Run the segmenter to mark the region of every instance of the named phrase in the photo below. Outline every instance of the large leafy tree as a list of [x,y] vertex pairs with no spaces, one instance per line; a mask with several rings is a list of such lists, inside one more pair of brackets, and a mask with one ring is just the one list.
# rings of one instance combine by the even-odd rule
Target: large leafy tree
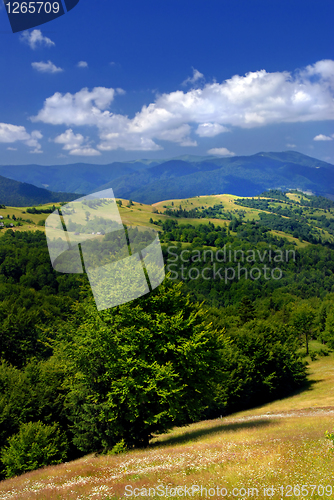
[[73,340],[64,344],[66,354],[72,365],[72,374],[67,402],[68,413],[73,422],[74,443],[83,451],[112,448],[115,444],[123,440],[127,446],[146,446],[154,433],[164,432],[172,426],[185,424],[200,418],[205,408],[210,404],[213,393],[212,386],[218,372],[223,341],[207,322],[202,306],[192,304],[181,291],[181,285],[172,285],[165,282],[156,291],[135,301],[104,312],[98,315],[93,304],[87,301],[74,332],[69,332],[69,339],[73,334]]

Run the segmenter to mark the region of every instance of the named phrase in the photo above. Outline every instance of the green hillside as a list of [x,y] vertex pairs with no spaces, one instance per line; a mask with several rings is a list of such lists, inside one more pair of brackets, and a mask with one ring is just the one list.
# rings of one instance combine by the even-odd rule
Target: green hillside
[[[334,202],[326,198],[313,196],[296,191],[283,192],[278,190],[263,192],[262,196],[244,198],[231,195],[200,196],[191,198],[168,200],[149,205],[123,199],[119,209],[124,224],[154,227],[161,232],[164,223],[170,219],[175,220],[179,224],[190,224],[196,227],[200,224],[211,222],[218,226],[229,225],[233,220],[237,220],[239,225],[254,221],[257,225],[267,228],[274,235],[283,237],[300,247],[317,242],[334,244]],[[41,213],[27,213],[26,209],[13,207],[0,208],[0,214],[4,219],[5,227],[12,223],[16,230],[40,228],[37,223],[46,219],[53,205],[46,204],[39,207]],[[14,214],[15,221],[11,220]]]
[[31,184],[20,182],[0,176],[0,204],[2,205],[17,206],[15,207],[39,204],[74,200],[78,196],[72,193],[53,192],[46,189],[37,187]]

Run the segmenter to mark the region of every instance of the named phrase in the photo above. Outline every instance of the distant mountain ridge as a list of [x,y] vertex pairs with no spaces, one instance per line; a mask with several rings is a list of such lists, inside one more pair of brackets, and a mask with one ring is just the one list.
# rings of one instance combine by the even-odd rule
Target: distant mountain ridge
[[249,156],[219,157],[210,156],[202,157],[187,155],[167,160],[137,160],[130,162],[116,162],[106,165],[98,165],[82,163],[44,167],[39,165],[19,166],[0,166],[0,174],[13,179],[26,182],[55,191],[71,192],[81,194],[112,188],[116,197],[130,199],[144,203],[153,203],[166,199],[185,198],[194,196],[227,193],[242,196],[255,196],[268,189],[299,189],[334,199],[334,165],[316,159],[294,151],[284,152],[262,152]]
[[[146,163],[139,162],[127,163],[115,162],[110,165],[100,165],[81,163],[66,165],[61,165],[45,166],[33,164],[27,165],[0,165],[0,175],[17,181],[29,183],[41,188],[46,188],[56,192],[69,192],[83,194],[95,191],[98,186],[110,181],[115,178],[124,175],[128,175],[148,166]],[[153,162],[154,166],[157,163]]]
[[78,195],[71,193],[55,193],[42,188],[37,187],[31,184],[20,182],[0,176],[0,204],[16,207],[23,206],[31,206],[54,202],[70,201],[76,199]]
[[153,203],[166,199],[184,198],[202,195],[207,195],[227,193],[242,196],[255,196],[268,189],[299,189],[311,192],[334,199],[334,165],[291,151],[282,153],[260,153],[250,156],[223,158],[205,158],[198,162],[175,159],[150,167],[135,174],[124,175],[100,187],[102,188],[112,187],[116,196],[131,199],[145,203]]

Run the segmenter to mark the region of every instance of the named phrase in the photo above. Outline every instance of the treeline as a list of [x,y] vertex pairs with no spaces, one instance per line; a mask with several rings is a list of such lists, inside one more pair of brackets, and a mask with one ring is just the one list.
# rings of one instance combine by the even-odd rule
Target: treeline
[[[277,189],[273,189],[271,190],[265,191],[260,194],[259,197],[263,197],[282,201],[289,202],[291,201],[284,191]],[[238,201],[242,201],[244,200],[240,200]]]
[[164,212],[164,214],[172,217],[181,218],[214,218],[227,220],[231,220],[237,216],[238,217],[243,218],[245,215],[245,211],[241,210],[233,210],[233,212],[223,210],[223,206],[221,202],[220,204],[216,204],[211,207],[196,207],[189,210],[185,209],[180,204],[179,208],[167,208]]
[[51,206],[53,207],[47,208],[35,208],[37,207],[27,208],[25,211],[30,214],[49,214],[53,213],[56,209],[55,205]]
[[179,208],[171,209],[172,208],[167,208],[163,213],[166,215],[179,218],[179,217],[186,218],[200,218],[203,216],[202,214],[197,207],[192,209],[188,210],[184,208],[180,205]]
[[[299,201],[301,205],[308,207],[321,209],[326,210],[334,209],[334,202],[331,200],[322,196],[317,196],[309,195],[302,193],[302,197]],[[297,191],[296,193],[301,196],[301,193]]]
[[211,222],[196,225],[186,224],[180,224],[176,221],[172,219],[167,220],[162,223],[163,234],[159,237],[161,242],[166,242],[171,241],[193,243],[199,245],[206,245],[221,248],[226,244],[236,241],[235,237],[230,232],[237,232],[238,240],[256,243],[263,241],[269,244],[274,244],[281,246],[288,242],[288,240],[274,235],[270,232],[270,228],[259,226],[258,222],[253,221],[245,223],[234,217],[227,227],[224,225],[216,225]]

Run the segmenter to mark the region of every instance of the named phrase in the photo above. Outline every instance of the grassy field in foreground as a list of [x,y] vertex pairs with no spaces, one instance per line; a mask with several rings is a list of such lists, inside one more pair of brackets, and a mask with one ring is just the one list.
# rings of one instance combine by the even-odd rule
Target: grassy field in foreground
[[[334,356],[332,354],[309,363],[309,387],[287,398],[257,408],[219,419],[200,422],[183,428],[175,428],[170,433],[154,438],[147,450],[136,450],[117,456],[87,456],[73,462],[43,469],[0,483],[0,500],[57,500],[115,499],[136,498],[128,495],[136,488],[137,498],[225,498],[242,500],[250,498],[299,499],[334,498],[334,447],[324,436],[326,430],[334,430]],[[263,488],[274,487],[274,496],[264,495]],[[181,489],[179,496],[171,487],[188,487],[188,495]],[[227,489],[226,496],[217,495],[216,487]],[[163,488],[153,495],[153,489],[159,486]],[[196,493],[196,485],[203,490]],[[306,485],[301,494],[301,485]]]

